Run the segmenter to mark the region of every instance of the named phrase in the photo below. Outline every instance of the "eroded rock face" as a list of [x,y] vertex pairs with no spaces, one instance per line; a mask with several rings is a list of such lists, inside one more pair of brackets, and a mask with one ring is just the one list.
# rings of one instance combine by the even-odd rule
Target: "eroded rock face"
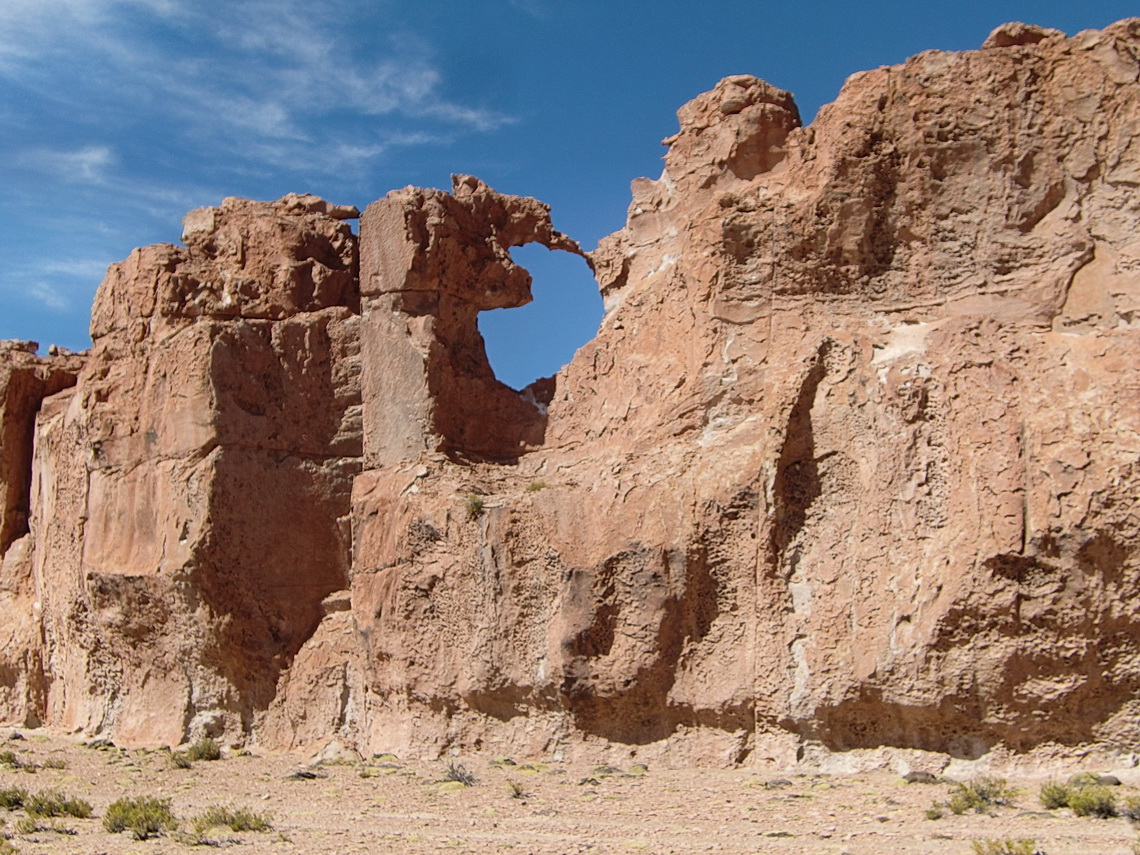
[[42,675],[19,701],[47,721],[154,743],[205,730],[285,748],[337,737],[367,752],[622,753],[686,763],[789,762],[879,745],[973,758],[993,750],[1136,750],[1140,651],[1140,444],[1139,214],[1140,18],[1074,37],[1028,25],[1003,25],[973,54],[924,53],[899,66],[858,74],[806,129],[790,95],[748,76],[728,78],[681,109],[660,179],[636,181],[627,225],[590,255],[608,309],[598,334],[555,379],[518,393],[494,380],[474,321],[480,310],[525,304],[531,283],[508,250],[531,240],[577,253],[538,201],[502,195],[463,175],[450,193],[405,188],[368,207],[361,222],[359,278],[347,211],[307,196],[260,204],[236,201],[188,216],[184,247],[149,247],[111,271],[95,304],[92,349],[73,392],[47,399],[37,422],[30,537],[19,542],[44,642],[7,641],[7,662],[26,649]]

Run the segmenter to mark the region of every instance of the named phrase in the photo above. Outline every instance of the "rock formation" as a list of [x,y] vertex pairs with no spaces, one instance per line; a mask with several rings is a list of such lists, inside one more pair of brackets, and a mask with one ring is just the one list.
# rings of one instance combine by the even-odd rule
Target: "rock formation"
[[361,749],[436,756],[450,750],[561,754],[612,750],[682,762],[792,761],[831,752],[891,745],[973,758],[995,749],[1140,750],[1140,147],[1140,18],[1074,36],[1015,23],[998,28],[977,53],[924,52],[903,65],[857,74],[807,128],[790,95],[749,76],[730,77],[683,107],[659,180],[636,180],[627,225],[589,254],[607,307],[600,331],[557,376],[517,393],[493,378],[476,325],[478,311],[525,304],[531,282],[507,251],[528,241],[580,253],[536,200],[500,195],[472,177],[456,176],[452,193],[405,188],[368,207],[357,240],[344,221],[358,213],[306,195],[191,212],[183,247],[148,247],[111,269],[95,300],[92,349],[83,360],[3,350],[2,591],[14,621],[0,641],[0,711],[5,717],[103,733],[127,743],[173,742],[202,733],[290,748],[335,736]]

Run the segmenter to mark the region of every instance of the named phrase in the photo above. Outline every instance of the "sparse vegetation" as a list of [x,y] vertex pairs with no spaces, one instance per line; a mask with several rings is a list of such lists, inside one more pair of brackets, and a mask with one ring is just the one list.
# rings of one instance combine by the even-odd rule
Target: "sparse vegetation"
[[104,827],[108,832],[115,833],[129,830],[136,839],[141,840],[177,829],[178,822],[171,809],[171,800],[149,797],[118,799],[108,807],[103,820]]
[[251,831],[256,832],[266,832],[272,828],[269,815],[259,814],[244,808],[235,809],[218,805],[212,805],[191,821],[195,833],[200,835],[212,828],[226,827],[235,832]]
[[172,752],[171,757],[171,762],[174,768],[179,769],[191,769],[193,764],[185,752]]
[[62,770],[67,768],[67,761],[60,757],[51,756],[45,759],[42,764],[42,767],[46,769]]
[[508,779],[507,784],[508,793],[511,798],[523,800],[527,798],[529,794],[519,782]]
[[8,839],[0,839],[0,855],[18,855],[19,851]]
[[186,757],[189,761],[215,761],[221,759],[221,746],[213,739],[207,736],[201,738],[190,745],[184,753]]
[[483,513],[484,507],[484,501],[482,497],[476,494],[472,494],[468,496],[466,503],[466,511],[469,519],[476,519]]
[[445,782],[456,782],[461,784],[466,787],[473,786],[477,781],[476,776],[468,770],[461,764],[452,762],[448,764],[443,780]]
[[70,816],[82,819],[90,817],[92,813],[92,806],[87,801],[53,790],[45,790],[27,797],[24,803],[24,807],[29,816],[40,817]]
[[530,483],[526,489],[527,492],[537,492],[547,488],[549,486],[545,481],[537,480]]
[[22,808],[27,798],[27,793],[23,788],[15,787],[0,788],[0,808],[6,809],[12,811]]
[[0,752],[0,767],[18,769],[22,767],[22,763],[14,752],[10,750],[4,750]]
[[968,782],[955,785],[951,792],[948,807],[957,816],[972,810],[977,813],[984,813],[995,807],[1011,805],[1017,794],[1017,790],[1009,786],[1005,779],[992,776],[979,776]]
[[945,815],[945,811],[943,807],[936,804],[925,810],[925,818],[929,820],[937,820],[942,819]]
[[1063,808],[1069,806],[1069,800],[1073,787],[1053,780],[1041,785],[1039,796],[1039,800],[1042,806],[1048,810]]
[[29,816],[20,817],[15,823],[14,828],[16,834],[23,835],[29,835],[35,833],[38,829],[38,824],[36,818]]
[[1114,793],[1109,787],[1097,784],[1076,787],[1069,794],[1068,805],[1077,816],[1095,816],[1101,818],[1109,818],[1117,816],[1118,812]]
[[1038,850],[1036,840],[1029,838],[1006,838],[1002,839],[983,839],[973,840],[971,844],[972,851],[978,855],[1036,855]]
[[1089,772],[1077,773],[1070,777],[1068,784],[1073,787],[1080,787],[1100,784],[1100,775]]

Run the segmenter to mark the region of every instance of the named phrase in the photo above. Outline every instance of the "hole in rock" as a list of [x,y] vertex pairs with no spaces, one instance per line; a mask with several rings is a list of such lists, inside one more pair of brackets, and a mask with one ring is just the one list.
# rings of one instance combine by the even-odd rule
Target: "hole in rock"
[[494,310],[480,313],[478,320],[488,359],[498,379],[518,391],[537,379],[553,375],[570,361],[576,351],[595,336],[603,315],[603,305],[597,284],[585,260],[569,252],[549,250],[536,243],[510,249],[512,259],[531,273],[533,302],[520,308]]

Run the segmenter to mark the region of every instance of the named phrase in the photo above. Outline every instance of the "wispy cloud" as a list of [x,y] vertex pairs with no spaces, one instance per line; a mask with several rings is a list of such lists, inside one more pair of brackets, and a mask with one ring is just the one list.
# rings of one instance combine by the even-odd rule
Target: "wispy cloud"
[[71,308],[71,301],[57,288],[50,284],[41,281],[32,283],[27,286],[27,293],[35,300],[51,310],[61,311]]
[[107,172],[116,162],[115,155],[108,146],[87,146],[76,150],[41,149],[25,151],[19,154],[17,159],[21,166],[48,174],[59,180],[70,183],[105,184],[107,180]]
[[[379,118],[409,126],[440,125],[454,132],[485,132],[504,125],[510,118],[490,110],[456,102],[443,95],[443,80],[427,45],[394,30],[363,36],[354,30],[355,13],[368,6],[361,0],[243,0],[204,7],[173,0],[4,0],[0,15],[0,74],[34,89],[45,98],[70,101],[75,110],[94,110],[90,95],[96,89],[99,99],[131,100],[132,111],[169,127],[170,132],[221,144],[238,153],[282,141],[291,141],[283,150],[291,153],[301,146],[313,154],[332,143],[327,118],[359,117],[362,127]],[[90,176],[109,164],[90,161]]]

